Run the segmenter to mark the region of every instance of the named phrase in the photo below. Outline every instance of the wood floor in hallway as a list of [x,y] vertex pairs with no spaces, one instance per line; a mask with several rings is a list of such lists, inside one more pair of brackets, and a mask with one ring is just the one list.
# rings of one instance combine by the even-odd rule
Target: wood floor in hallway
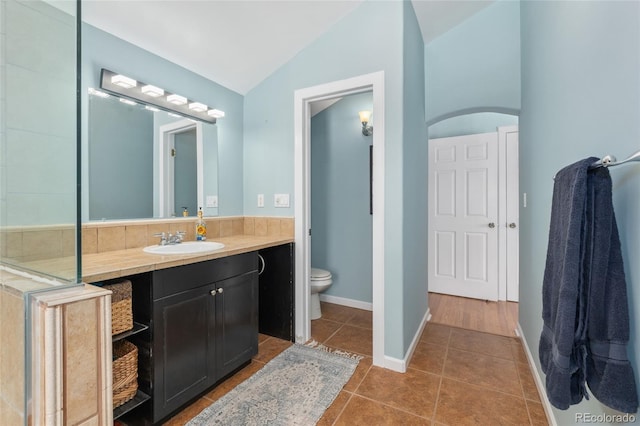
[[518,322],[518,303],[502,301],[495,302],[454,296],[430,292],[428,300],[431,316],[431,322],[441,324],[472,330],[505,336],[514,337]]

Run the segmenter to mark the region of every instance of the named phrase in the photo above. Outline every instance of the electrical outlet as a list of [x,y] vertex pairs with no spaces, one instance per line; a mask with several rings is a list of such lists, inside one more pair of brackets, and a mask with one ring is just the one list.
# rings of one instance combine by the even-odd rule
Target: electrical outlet
[[290,207],[289,194],[275,194],[274,197],[274,207],[281,208],[286,208]]
[[214,195],[215,196],[206,196],[205,206],[209,208],[217,208],[218,206],[218,197]]
[[264,207],[264,194],[258,194],[257,199],[257,207]]

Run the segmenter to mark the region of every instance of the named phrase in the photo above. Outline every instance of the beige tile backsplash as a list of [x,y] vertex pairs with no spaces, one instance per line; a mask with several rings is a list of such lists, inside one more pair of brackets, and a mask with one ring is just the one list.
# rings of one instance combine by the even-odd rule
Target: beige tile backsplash
[[[86,223],[82,225],[82,254],[98,253],[156,245],[160,238],[153,235],[167,231],[173,234],[179,231],[185,232],[185,241],[195,240],[195,222],[178,219],[154,220],[147,222]],[[73,226],[61,226],[7,229],[0,231],[0,250],[2,257],[23,261],[29,261],[73,256],[75,252],[75,230]],[[205,218],[207,225],[207,235],[209,239],[229,236],[242,235],[294,237],[294,219],[290,217],[285,218],[275,217],[245,216],[247,217],[211,217]]]
[[[195,241],[195,225],[191,221],[177,220],[170,220],[164,221],[156,219],[150,222],[139,224],[111,225],[107,223],[84,224],[82,229],[83,239],[83,254],[98,253],[115,250],[143,247],[159,243],[159,238],[153,235],[163,232],[170,232],[174,234],[179,231],[186,233],[185,241]],[[230,236],[240,235],[275,236],[294,237],[294,219],[289,217],[285,218],[273,217],[247,217],[209,217],[205,218],[207,225],[207,237],[211,239]]]

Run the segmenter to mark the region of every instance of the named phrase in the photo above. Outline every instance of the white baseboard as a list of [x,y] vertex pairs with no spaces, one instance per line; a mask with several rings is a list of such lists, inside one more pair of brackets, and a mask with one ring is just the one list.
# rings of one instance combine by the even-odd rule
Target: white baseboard
[[552,426],[557,426],[557,423],[553,413],[552,407],[546,395],[546,391],[544,383],[536,367],[534,359],[519,323],[518,324],[516,330],[516,334],[520,337],[526,354],[530,370],[533,376],[545,412],[548,420]]
[[417,331],[414,336],[413,340],[406,353],[404,359],[400,359],[387,356],[385,356],[385,363],[384,367],[391,370],[402,373],[405,373],[408,365],[411,359],[416,348],[423,331],[427,323],[431,318],[430,309],[428,308],[423,318]]
[[366,302],[334,296],[323,294],[322,293],[319,295],[320,301],[351,307],[364,310],[373,311],[373,307],[372,303]]

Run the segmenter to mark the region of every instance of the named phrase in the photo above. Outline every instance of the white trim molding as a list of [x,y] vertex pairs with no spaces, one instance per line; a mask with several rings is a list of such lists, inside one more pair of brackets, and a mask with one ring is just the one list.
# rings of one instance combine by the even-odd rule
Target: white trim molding
[[551,404],[546,396],[546,391],[544,383],[536,367],[533,356],[529,348],[520,324],[518,323],[516,330],[515,330],[522,343],[528,361],[529,367],[534,379],[547,419],[552,426],[558,426],[557,422],[554,416]]
[[404,359],[401,359],[385,356],[385,363],[384,367],[397,372],[405,373],[413,355],[418,344],[421,336],[426,325],[431,318],[430,309],[428,308],[412,341],[405,355]]
[[174,191],[173,187],[174,177],[174,170],[171,152],[175,134],[193,129],[196,129],[196,165],[197,187],[197,204],[196,209],[199,207],[204,207],[204,179],[203,154],[204,150],[203,145],[203,127],[201,122],[195,122],[189,119],[185,119],[170,123],[159,127],[159,132],[158,145],[156,149],[158,153],[158,162],[156,166],[158,175],[158,198],[154,205],[154,214],[158,215],[162,218],[170,218],[174,213],[177,217],[181,212],[174,212]]
[[329,295],[324,294],[320,294],[319,297],[322,302],[325,302],[345,306],[365,310],[369,311],[373,311],[373,307],[372,303],[360,301],[352,299],[345,298]]
[[372,175],[373,209],[372,239],[373,291],[372,307],[373,311],[373,365],[385,366],[384,328],[385,323],[384,302],[385,285],[384,250],[384,240],[385,226],[384,215],[385,199],[384,195],[385,131],[384,70],[373,73],[297,90],[294,94],[294,149],[295,167],[294,171],[295,189],[295,259],[296,297],[295,305],[296,319],[296,342],[306,342],[310,337],[309,301],[310,297],[309,278],[310,264],[310,104],[316,101],[325,100],[352,94],[372,91],[373,95],[373,109],[376,115],[376,128],[373,134],[373,166]]

